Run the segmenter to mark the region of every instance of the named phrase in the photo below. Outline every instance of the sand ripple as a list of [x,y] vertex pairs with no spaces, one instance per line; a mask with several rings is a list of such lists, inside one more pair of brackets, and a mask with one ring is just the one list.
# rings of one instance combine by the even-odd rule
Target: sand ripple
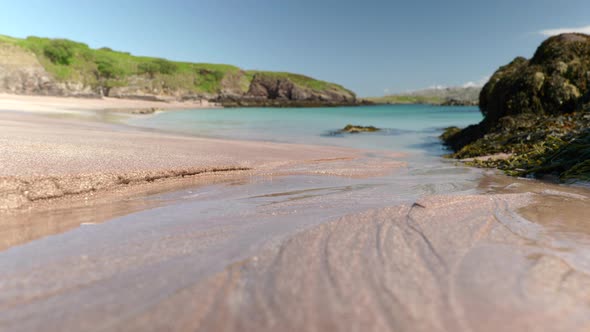
[[[424,199],[415,204],[370,211],[321,226],[296,236],[282,245],[279,249],[234,265],[206,282],[185,290],[140,316],[126,323],[125,329],[224,331],[557,331],[587,331],[590,327],[590,275],[578,270],[541,238],[536,238],[535,226],[514,214],[514,210],[534,198],[529,194],[509,194],[492,196],[437,196]],[[165,314],[173,314],[177,319],[159,326]]]

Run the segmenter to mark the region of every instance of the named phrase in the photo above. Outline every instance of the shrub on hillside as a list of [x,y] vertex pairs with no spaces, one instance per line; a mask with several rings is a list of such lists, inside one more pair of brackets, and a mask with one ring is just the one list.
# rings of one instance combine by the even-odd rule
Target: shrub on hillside
[[122,75],[123,74],[121,69],[116,66],[115,65],[111,60],[104,58],[106,59],[98,59],[96,60],[98,77],[100,80],[100,78],[111,79],[116,78]]
[[170,61],[163,59],[156,59],[149,62],[145,62],[138,65],[138,70],[140,74],[148,74],[152,79],[157,73],[161,74],[170,75],[175,73],[178,69],[177,65]]
[[111,59],[105,58],[100,58],[95,61],[97,66],[96,73],[97,79],[99,83],[99,87],[103,95],[108,96],[110,91],[113,87],[121,86],[125,85],[124,79],[124,74],[123,70],[114,63]]
[[56,64],[66,65],[70,65],[75,53],[75,43],[67,40],[61,39],[56,39],[50,41],[44,48],[43,52],[46,57],[52,62]]
[[176,64],[170,61],[163,59],[157,59],[153,62],[156,63],[159,68],[159,72],[163,74],[169,74],[167,75],[174,74],[178,69],[178,68]]

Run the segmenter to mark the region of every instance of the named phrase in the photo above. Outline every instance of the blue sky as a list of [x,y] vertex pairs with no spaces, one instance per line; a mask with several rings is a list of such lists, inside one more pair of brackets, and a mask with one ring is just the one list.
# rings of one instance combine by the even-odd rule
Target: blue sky
[[92,48],[105,46],[139,55],[148,55],[195,62],[230,63],[243,68],[298,72],[325,80],[338,82],[364,96],[412,90],[437,85],[451,86],[480,81],[492,74],[495,69],[518,55],[530,57],[540,42],[556,29],[583,29],[590,26],[590,0],[485,0],[410,1],[260,0],[163,0],[75,0],[22,0],[4,1],[0,15],[0,33],[20,37],[31,35],[67,38],[88,43]]

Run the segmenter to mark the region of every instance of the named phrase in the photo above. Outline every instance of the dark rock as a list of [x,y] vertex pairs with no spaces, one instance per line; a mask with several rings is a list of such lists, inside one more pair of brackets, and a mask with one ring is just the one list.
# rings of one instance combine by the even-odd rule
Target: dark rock
[[456,150],[481,138],[487,132],[491,131],[499,124],[504,117],[522,114],[533,114],[543,116],[558,115],[574,111],[590,100],[590,36],[579,34],[567,34],[549,38],[541,45],[531,60],[519,57],[507,65],[500,68],[491,78],[481,91],[479,106],[485,118],[477,128],[469,128],[452,137],[449,145]]
[[270,100],[282,99],[283,100],[300,100],[307,99],[310,97],[292,82],[287,79],[277,79],[272,77],[261,75],[256,75],[250,85],[249,90],[245,96],[262,98]]
[[[589,156],[587,142],[589,134],[586,130],[590,125],[590,36],[579,34],[565,34],[547,39],[537,50],[533,58],[529,60],[519,57],[497,71],[481,91],[479,105],[485,119],[479,124],[470,126],[460,131],[447,131],[441,139],[456,152],[453,156],[460,159],[500,153],[510,153],[511,157],[503,161],[477,162],[477,166],[498,167],[505,170],[512,175],[543,175],[548,174],[559,177],[563,180],[575,177],[586,179],[590,178]],[[578,158],[571,157],[578,152]],[[562,158],[556,159],[559,154]]]
[[534,56],[530,61],[520,57],[498,70],[484,87],[480,95],[480,107],[490,125],[495,125],[499,119],[505,116],[524,113],[545,114],[561,114],[573,111],[588,98],[588,87],[590,83],[590,36],[579,34],[567,34],[549,38],[539,47]]
[[344,128],[337,131],[337,133],[343,134],[344,133],[356,134],[366,132],[376,132],[381,131],[381,129],[373,126],[366,126],[354,125],[348,124],[348,125],[344,127]]
[[451,98],[452,99],[448,99],[439,105],[444,106],[477,106],[478,104],[478,102],[477,101],[467,100],[462,100]]
[[[247,92],[243,95],[222,95],[216,101],[227,107],[255,107],[259,106],[274,107],[312,107],[333,106],[356,105],[360,104],[353,93],[343,89],[333,89],[328,86],[324,89],[320,90],[316,90],[299,83],[297,83],[288,78],[275,75],[271,73],[260,73],[254,75]],[[310,79],[303,77],[303,81]]]
[[161,109],[151,107],[153,108],[146,108],[133,110],[131,113],[133,114],[142,115],[153,114],[156,112],[161,111]]

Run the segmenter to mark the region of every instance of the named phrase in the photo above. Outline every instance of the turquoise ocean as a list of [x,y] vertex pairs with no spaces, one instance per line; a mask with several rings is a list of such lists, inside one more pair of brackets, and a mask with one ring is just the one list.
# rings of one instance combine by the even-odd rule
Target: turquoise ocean
[[[135,117],[127,120],[128,124],[135,126],[182,133],[198,136],[240,140],[258,140],[265,141],[339,146],[366,149],[383,150],[432,155],[441,155],[446,152],[437,138],[444,128],[451,126],[463,127],[482,121],[482,116],[477,107],[445,107],[426,105],[384,105],[374,106],[323,108],[243,108],[209,109],[163,112],[147,117]],[[382,132],[357,134],[335,135],[334,131],[342,128],[348,124],[380,127]]]

